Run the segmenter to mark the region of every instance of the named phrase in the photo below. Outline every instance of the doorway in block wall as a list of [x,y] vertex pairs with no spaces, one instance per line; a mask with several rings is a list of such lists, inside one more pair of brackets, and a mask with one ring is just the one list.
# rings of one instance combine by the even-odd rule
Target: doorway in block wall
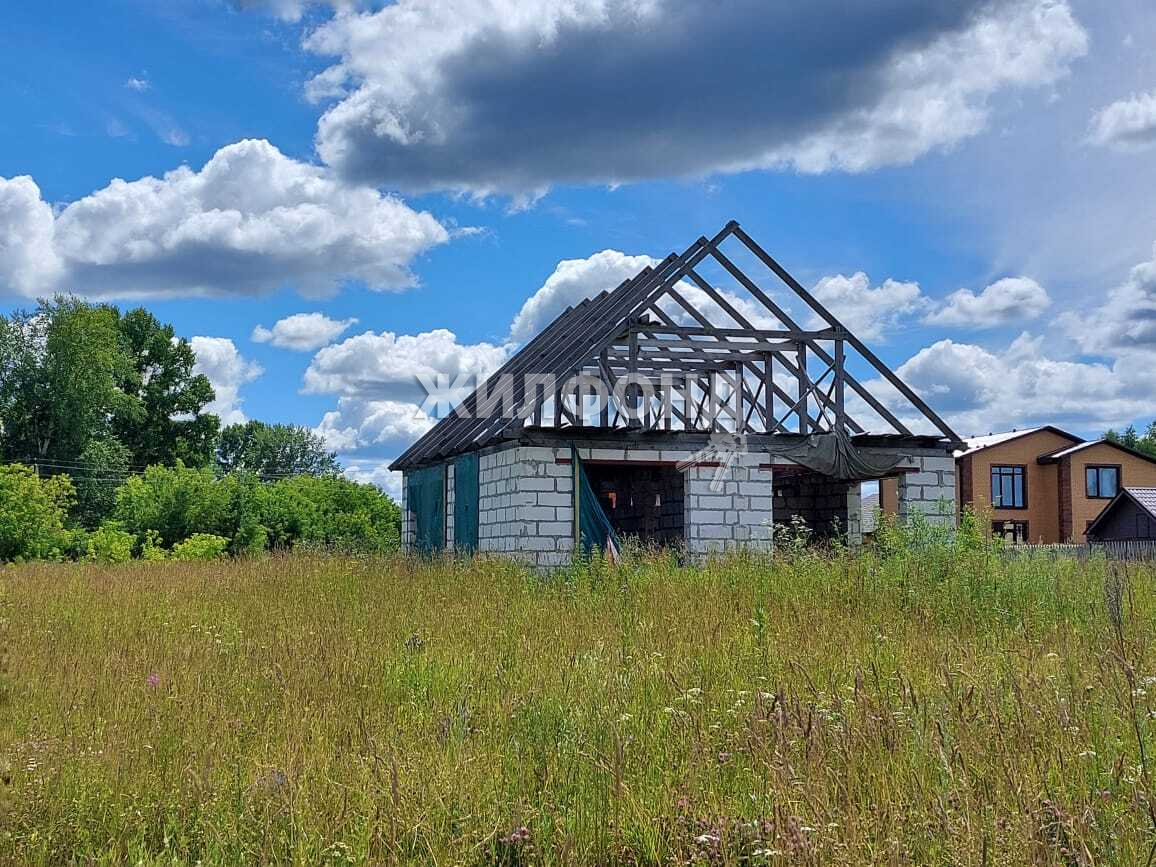
[[681,545],[685,539],[684,522],[684,476],[674,465],[585,462],[584,466],[592,488],[616,532],[621,536],[632,536],[647,544],[670,546]]

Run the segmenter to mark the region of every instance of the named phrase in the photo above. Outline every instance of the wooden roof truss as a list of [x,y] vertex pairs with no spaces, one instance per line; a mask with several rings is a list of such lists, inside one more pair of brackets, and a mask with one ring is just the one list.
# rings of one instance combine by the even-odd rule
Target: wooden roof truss
[[[594,429],[719,432],[763,435],[828,433],[840,429],[850,436],[868,432],[868,423],[855,419],[848,410],[849,399],[896,435],[915,436],[899,417],[847,369],[851,354],[899,395],[950,443],[960,440],[950,427],[910,388],[734,221],[712,238],[700,238],[680,255],[673,254],[618,286],[567,309],[394,463],[395,470],[428,464],[536,429],[579,432]],[[824,327],[807,330],[719,247],[732,237],[809,308]],[[747,297],[744,305],[702,276],[707,264],[722,270]]]

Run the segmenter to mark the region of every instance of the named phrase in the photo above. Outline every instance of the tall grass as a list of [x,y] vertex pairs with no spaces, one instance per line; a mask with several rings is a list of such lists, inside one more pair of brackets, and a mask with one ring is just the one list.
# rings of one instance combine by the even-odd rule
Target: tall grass
[[981,544],[886,538],[878,552],[791,550],[779,557],[735,556],[692,567],[662,553],[637,553],[615,568],[598,560],[546,579],[499,560],[346,559],[303,556],[223,563],[21,566],[0,572],[3,663],[0,703],[0,857],[15,863],[597,863],[1145,863],[1155,842],[1150,778],[1152,695],[1156,695],[1156,574],[1104,564],[1001,559]]

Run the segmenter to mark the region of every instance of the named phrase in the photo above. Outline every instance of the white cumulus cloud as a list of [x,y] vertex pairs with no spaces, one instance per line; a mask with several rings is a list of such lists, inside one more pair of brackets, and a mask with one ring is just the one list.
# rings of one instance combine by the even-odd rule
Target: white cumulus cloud
[[241,387],[261,376],[263,371],[260,365],[243,357],[231,339],[207,336],[193,336],[189,342],[196,356],[194,373],[206,375],[212,385],[215,393],[215,399],[203,411],[219,415],[222,425],[245,422],[246,417],[242,409]]
[[344,475],[357,482],[374,484],[400,504],[402,488],[402,473],[391,471],[388,468],[393,459],[380,460],[372,459],[344,459]]
[[978,295],[969,289],[960,289],[948,295],[940,306],[925,317],[924,321],[929,324],[958,327],[989,328],[1038,318],[1051,306],[1051,300],[1046,290],[1033,279],[1025,277],[1012,277],[998,280],[984,288]]
[[31,177],[21,176],[9,179],[0,178],[0,295],[9,294],[26,297],[31,297],[56,284],[63,272],[63,266],[55,248],[55,228],[52,208],[41,197],[40,189]]
[[1093,116],[1089,138],[1092,143],[1122,151],[1140,151],[1156,146],[1156,91],[1145,93],[1135,94],[1128,98],[1116,101],[1101,109]]
[[859,171],[909,162],[933,150],[948,148],[986,128],[996,99],[1005,93],[1051,85],[1068,74],[1072,61],[1086,53],[1088,38],[1066,0],[962,0],[952,3],[894,0],[883,15],[876,3],[818,0],[805,4],[768,4],[762,0],[733,0],[722,13],[714,4],[659,0],[399,0],[374,11],[336,15],[307,36],[306,48],[336,60],[306,88],[312,99],[335,100],[318,124],[317,146],[320,157],[348,178],[402,188],[531,195],[555,183],[609,183],[767,168],[812,172]]
[[[1111,363],[1089,362],[1056,356],[1054,342],[1024,332],[1005,348],[989,348],[944,338],[920,350],[896,369],[897,374],[962,436],[980,435],[995,431],[1049,424],[1094,432],[1124,426],[1138,418],[1151,416],[1156,400],[1156,381],[1141,367],[1119,358]],[[898,414],[913,431],[931,433],[934,429],[888,385],[877,379],[864,384]],[[868,415],[856,399],[847,411],[862,422]]]
[[335,320],[319,312],[294,314],[277,321],[271,329],[257,324],[252,333],[252,340],[261,343],[270,343],[275,346],[298,351],[312,351],[329,344],[358,321],[354,318]]
[[1156,362],[1156,245],[1154,245],[1152,258],[1133,267],[1128,277],[1123,283],[1109,291],[1106,297],[1098,297],[1090,310],[1065,313],[1061,321],[1067,333],[1087,353],[1099,355],[1119,355],[1138,356],[1141,369],[1155,380]]
[[364,400],[357,398],[339,398],[337,409],[326,413],[314,431],[324,438],[328,447],[339,452],[347,452],[379,446],[406,447],[432,428],[436,422],[413,403],[387,400]]
[[587,258],[561,261],[539,289],[528,298],[515,317],[510,327],[510,340],[520,343],[527,342],[558,316],[567,307],[572,306],[605,290],[610,291],[626,280],[634,277],[644,268],[656,264],[657,260],[645,255],[629,255],[608,248]]
[[[888,279],[876,287],[871,287],[869,277],[861,270],[848,277],[840,274],[823,277],[814,286],[812,293],[843,325],[859,338],[866,341],[883,339],[887,330],[903,318],[923,310],[928,304],[917,282],[904,282]],[[811,319],[811,327],[822,328],[826,324],[816,316]]]
[[[369,331],[318,350],[304,375],[305,393],[337,395],[337,409],[327,412],[316,429],[331,448],[343,453],[367,450],[398,453],[431,428],[435,422],[429,412],[445,412],[468,394],[478,382],[492,374],[509,356],[511,347],[486,343],[461,344],[449,330],[440,329],[411,336]],[[422,378],[438,387],[441,406],[425,405],[427,394]]]
[[414,211],[398,199],[367,187],[353,187],[333,178],[327,169],[288,158],[266,141],[247,140],[221,148],[199,172],[184,166],[159,177],[147,177],[134,181],[114,180],[106,187],[67,205],[55,217],[29,178],[0,179],[0,294],[33,295],[68,289],[84,294],[109,297],[251,294],[288,286],[309,297],[332,294],[348,281],[362,281],[374,290],[400,290],[416,282],[408,266],[421,253],[448,240],[448,231],[429,214]]

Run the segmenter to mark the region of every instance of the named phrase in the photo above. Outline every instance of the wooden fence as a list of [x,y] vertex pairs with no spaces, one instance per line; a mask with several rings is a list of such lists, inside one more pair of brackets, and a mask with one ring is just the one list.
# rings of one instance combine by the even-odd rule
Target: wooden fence
[[1156,561],[1156,540],[1141,540],[1137,541],[1115,541],[1084,544],[1009,545],[1004,549],[1006,557],[1029,557],[1072,558],[1084,560],[1094,556],[1101,555],[1110,560],[1133,561]]

